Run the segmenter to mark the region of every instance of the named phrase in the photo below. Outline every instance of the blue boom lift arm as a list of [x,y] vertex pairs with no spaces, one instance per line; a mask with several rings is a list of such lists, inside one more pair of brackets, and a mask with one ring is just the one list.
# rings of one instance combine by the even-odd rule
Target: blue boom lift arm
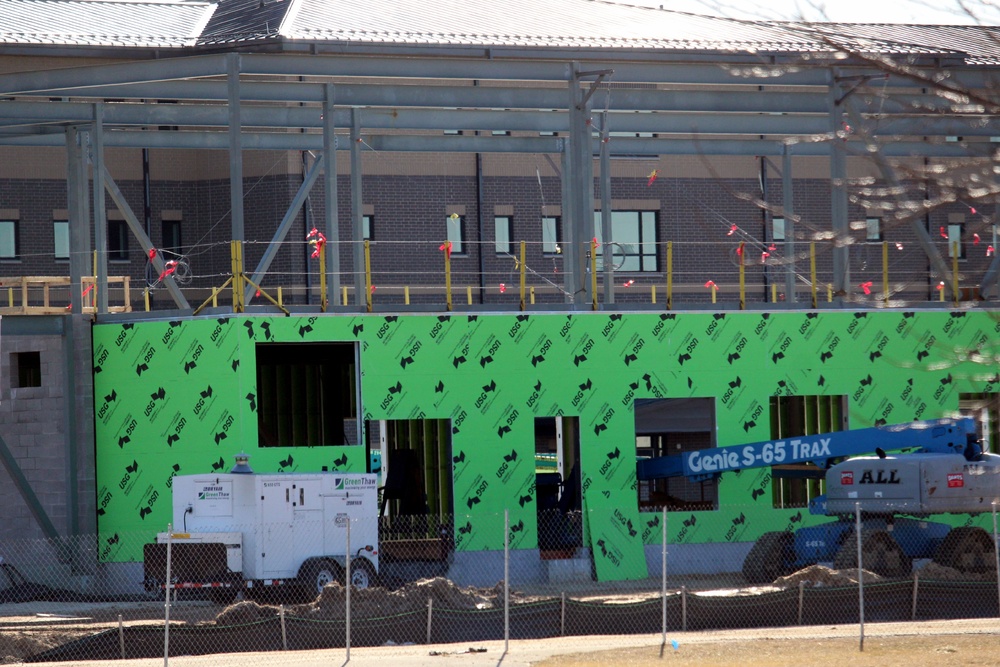
[[977,438],[975,420],[969,417],[908,422],[900,424],[766,441],[748,444],[692,451],[681,454],[638,460],[637,465],[637,479],[643,481],[665,478],[684,477],[696,482],[718,478],[722,472],[800,463],[812,463],[824,470],[847,457],[884,451],[907,450],[918,453],[959,453],[971,461],[980,454]]

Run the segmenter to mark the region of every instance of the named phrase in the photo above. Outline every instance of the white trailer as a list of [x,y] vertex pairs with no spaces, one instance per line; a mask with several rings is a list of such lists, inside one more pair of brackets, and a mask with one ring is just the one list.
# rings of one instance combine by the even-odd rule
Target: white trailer
[[[173,532],[169,535],[175,566],[170,567],[174,586],[182,588],[210,587],[223,589],[215,596],[224,600],[229,589],[299,584],[317,592],[328,583],[344,580],[350,550],[350,582],[359,589],[373,585],[379,569],[377,475],[371,474],[316,473],[312,474],[264,474],[225,473],[177,476],[173,479]],[[147,587],[163,585],[167,533],[159,534],[156,545],[147,545],[146,564]]]

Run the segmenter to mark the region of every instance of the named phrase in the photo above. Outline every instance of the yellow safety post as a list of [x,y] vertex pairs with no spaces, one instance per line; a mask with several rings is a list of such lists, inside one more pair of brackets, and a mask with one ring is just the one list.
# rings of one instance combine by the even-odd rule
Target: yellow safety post
[[445,286],[446,290],[446,310],[451,312],[452,308],[451,279],[450,258],[450,241],[446,240],[443,245],[444,253]]
[[348,305],[348,290],[347,286],[342,286],[342,303],[343,307]]
[[[526,243],[523,239],[520,243],[520,257],[518,262],[520,281],[520,309],[525,311],[525,291],[526,287],[525,268]],[[534,304],[534,288],[532,287],[531,295],[532,297],[531,303]]]
[[[327,295],[325,252],[325,242],[319,248],[320,286],[320,296],[321,300],[320,304],[321,312],[326,312],[328,304]],[[279,286],[278,299],[278,304],[281,305],[281,292]]]
[[744,262],[745,242],[741,241],[738,248],[739,272],[739,296],[740,310],[745,310],[745,267]]
[[535,289],[533,285],[530,289],[530,304],[533,305],[535,304]]
[[590,264],[591,280],[592,302],[592,310],[597,311],[598,309],[597,285],[596,264],[596,246],[597,248],[596,238],[592,238],[590,245]]
[[811,288],[811,300],[812,308],[817,308],[817,289],[816,264],[815,243],[810,243],[810,266]]
[[[277,301],[279,306],[283,306],[283,295],[282,286],[279,285],[277,288]],[[326,298],[323,299],[324,308],[325,310]]]
[[711,285],[711,300],[712,304],[716,304],[717,300],[717,285],[713,282]]
[[372,312],[372,288],[371,267],[370,244],[369,240],[365,238],[364,243],[365,278],[366,298],[367,312]]
[[404,301],[405,305],[409,305],[410,303],[410,299],[409,286],[407,285],[405,286],[404,287]]
[[771,286],[772,296],[772,303],[778,303],[777,284],[772,282]]
[[883,271],[883,299],[884,305],[888,306],[889,302],[888,251],[888,242],[883,241],[882,247]]
[[960,296],[959,291],[959,273],[958,269],[959,251],[959,246],[958,242],[953,242],[952,247],[952,275],[953,302],[956,307],[958,306]]
[[[98,261],[98,252],[95,248],[93,252],[93,268],[94,288],[91,292],[91,305],[96,311],[97,303],[97,275],[98,271],[97,267]],[[24,299],[22,305],[27,305],[26,291],[25,290]],[[82,306],[86,304],[82,304]]]
[[672,310],[672,287],[673,283],[672,266],[672,241],[668,241],[666,249],[666,270],[667,276],[666,299],[666,306],[667,310]]
[[14,306],[14,292],[12,287],[11,287],[9,288],[8,289],[8,306],[11,308],[15,307]]
[[149,289],[148,287],[144,289],[144,304],[146,312],[150,312],[150,306]]
[[213,287],[211,298],[212,306],[217,308],[218,304],[218,298],[219,289]]
[[828,303],[832,303],[833,301],[833,287],[832,283],[828,283],[827,285],[827,289]]
[[243,312],[243,291],[242,268],[242,259],[241,255],[242,247],[240,242],[236,240],[231,240],[231,263],[232,285],[232,306],[234,312]]
[[939,296],[939,300],[944,303],[945,300],[945,285],[944,281],[940,281],[938,286]]
[[473,302],[472,299],[472,288],[471,286],[467,286],[466,293],[467,291],[467,304],[471,306]]
[[656,288],[655,284],[654,284],[650,286],[651,288],[651,303],[654,304],[656,303]]

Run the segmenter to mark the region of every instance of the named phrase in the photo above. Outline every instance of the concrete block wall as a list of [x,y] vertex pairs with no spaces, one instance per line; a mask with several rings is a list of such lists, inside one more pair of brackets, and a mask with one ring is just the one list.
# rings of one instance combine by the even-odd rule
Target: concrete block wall
[[[74,323],[73,350],[74,358],[72,382],[67,382],[67,338],[65,334],[11,333],[16,327],[12,320],[44,316],[5,316],[0,324],[4,328],[0,338],[0,433],[7,448],[54,528],[61,535],[69,535],[74,528],[79,534],[95,531],[92,352],[89,322],[82,318]],[[0,468],[0,541],[42,538],[46,535],[5,466]],[[28,352],[39,352],[41,380],[39,387],[18,387],[16,355]],[[68,449],[71,445],[76,448],[76,468],[71,470],[68,463]],[[70,497],[69,475],[76,475],[77,496]],[[70,518],[75,507],[75,521]]]

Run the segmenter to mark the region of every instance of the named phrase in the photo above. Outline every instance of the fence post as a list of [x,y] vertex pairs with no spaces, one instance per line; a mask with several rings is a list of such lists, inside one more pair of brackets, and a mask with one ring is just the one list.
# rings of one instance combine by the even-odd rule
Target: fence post
[[667,593],[666,589],[667,571],[667,519],[666,504],[662,509],[662,551],[661,574],[661,593],[662,603],[661,607],[662,641],[664,647],[666,643],[667,615]]
[[350,536],[351,522],[349,517],[345,522],[346,526],[345,547],[345,581],[346,585],[345,608],[345,631],[346,661],[350,662],[351,634],[351,585],[352,581],[351,572],[351,551]]
[[280,621],[282,638],[283,650],[288,651],[287,637],[285,617],[285,609],[284,604],[281,604],[279,609],[280,615]]
[[504,513],[504,654],[507,655],[509,644],[509,509],[505,508]]
[[[992,509],[993,528],[994,548],[997,573],[1000,573],[1000,550],[997,549],[1000,544],[998,541],[997,506],[997,501],[996,499],[991,503]],[[998,605],[1000,605],[1000,576],[998,576]]]
[[801,580],[799,583],[798,615],[798,625],[802,625],[803,621],[804,603],[804,593],[805,581]]
[[122,660],[126,660],[123,627],[122,615],[118,613],[118,629],[121,658]]
[[432,628],[432,618],[433,598],[428,597],[426,635],[426,642],[424,643],[431,644]]
[[164,666],[168,667],[169,643],[169,618],[170,606],[171,584],[171,560],[172,524],[168,524],[167,531],[167,550],[166,561],[165,584],[165,614],[164,637]]
[[681,590],[682,614],[682,631],[687,632],[687,587],[682,585]]
[[560,632],[560,636],[565,636],[565,626],[566,604],[566,594],[564,590],[561,594],[561,615]]
[[911,609],[911,620],[915,622],[916,618],[919,586],[919,570],[914,572],[914,578],[912,598]]
[[864,648],[864,597],[863,574],[862,541],[862,529],[860,503],[856,503],[856,531],[857,553],[857,566],[859,597],[859,651],[863,652]]

